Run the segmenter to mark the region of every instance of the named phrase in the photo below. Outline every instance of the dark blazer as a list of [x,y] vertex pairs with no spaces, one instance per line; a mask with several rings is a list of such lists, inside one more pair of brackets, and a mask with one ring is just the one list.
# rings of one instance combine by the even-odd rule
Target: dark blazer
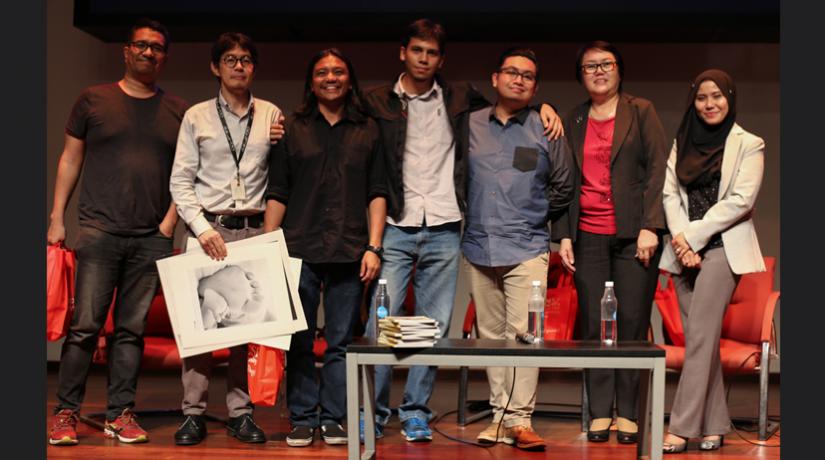
[[[615,124],[611,154],[611,183],[618,238],[636,238],[642,228],[654,229],[658,233],[664,233],[666,227],[663,204],[663,191],[668,153],[667,140],[661,123],[651,102],[645,99],[622,93],[616,109]],[[564,126],[572,157],[570,161],[574,176],[574,199],[566,212],[553,222],[551,234],[553,241],[557,242],[564,238],[576,239],[580,210],[583,152],[590,102],[589,100],[575,108],[565,117]]]
[[[403,161],[406,138],[407,116],[406,109],[394,90],[395,81],[364,92],[364,99],[371,116],[378,122],[380,128],[388,180],[388,215],[396,219],[400,217],[404,207],[403,170]],[[489,103],[477,89],[468,83],[462,82],[450,84],[436,74],[436,79],[443,90],[443,98],[455,140],[455,156],[454,179],[457,203],[462,213],[466,208],[466,145],[468,135],[465,131],[470,112],[489,105]]]

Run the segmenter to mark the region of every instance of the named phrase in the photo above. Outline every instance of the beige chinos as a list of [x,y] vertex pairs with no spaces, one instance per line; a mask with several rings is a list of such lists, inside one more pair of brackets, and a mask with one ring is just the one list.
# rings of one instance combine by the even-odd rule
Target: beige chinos
[[[464,257],[463,261],[476,309],[476,321],[479,338],[510,340],[514,340],[517,333],[527,331],[528,323],[528,301],[531,289],[531,281],[538,280],[542,282],[542,290],[546,289],[548,262],[548,253],[544,253],[534,258],[513,266],[495,267],[486,267],[473,264]],[[539,368],[487,367],[487,374],[490,387],[490,401],[494,415],[494,423],[504,418],[504,426],[530,425],[530,418],[535,405]],[[512,387],[512,396],[508,402]],[[515,370],[515,386],[513,381]],[[506,405],[507,412],[503,413]]]

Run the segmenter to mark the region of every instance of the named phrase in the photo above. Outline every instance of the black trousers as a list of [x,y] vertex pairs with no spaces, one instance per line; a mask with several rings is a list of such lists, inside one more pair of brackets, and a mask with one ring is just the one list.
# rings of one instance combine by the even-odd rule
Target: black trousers
[[104,325],[115,290],[117,291],[113,314],[114,334],[108,356],[107,420],[112,421],[124,410],[134,407],[138,376],[144,345],[143,336],[148,312],[159,283],[156,260],[172,253],[173,240],[158,233],[146,236],[118,236],[90,227],[81,227],[76,241],[77,267],[76,294],[76,307],[66,339],[63,343],[58,381],[58,410],[66,409],[79,410],[84,398],[87,378],[100,331]]
[[[647,269],[636,257],[636,239],[620,239],[612,235],[602,235],[579,231],[574,249],[576,271],[574,277],[579,303],[578,322],[584,340],[600,340],[601,316],[600,300],[603,294],[605,281],[614,281],[614,290],[618,299],[617,322],[618,341],[645,340],[649,326],[652,303],[658,277],[658,265],[662,252],[661,241]],[[612,418],[613,403],[615,398],[618,415],[631,420],[637,420],[639,370],[590,369],[586,371],[586,385],[592,418]]]

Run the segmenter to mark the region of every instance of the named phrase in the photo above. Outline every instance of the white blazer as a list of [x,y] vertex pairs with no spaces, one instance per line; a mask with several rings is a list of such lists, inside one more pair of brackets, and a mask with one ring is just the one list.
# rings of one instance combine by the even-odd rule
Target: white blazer
[[[726,140],[722,163],[718,200],[700,220],[690,221],[688,211],[688,197],[685,187],[679,183],[676,173],[677,146],[674,141],[667,165],[663,197],[667,226],[672,236],[683,232],[688,243],[695,252],[704,248],[714,234],[721,232],[725,254],[732,271],[737,274],[766,271],[752,219],[752,211],[762,182],[764,165],[764,140],[742,129],[738,124],[734,124]],[[674,274],[681,273],[682,267],[670,243],[669,235],[664,242],[664,250],[658,267]]]

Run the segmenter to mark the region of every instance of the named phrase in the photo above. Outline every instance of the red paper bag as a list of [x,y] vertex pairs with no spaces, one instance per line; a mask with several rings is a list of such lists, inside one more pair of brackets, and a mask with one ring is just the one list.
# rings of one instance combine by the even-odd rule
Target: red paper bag
[[248,347],[248,389],[252,404],[267,406],[274,406],[277,400],[277,395],[284,371],[284,354],[283,350],[250,343]]
[[74,310],[74,297],[76,262],[74,251],[64,247],[62,242],[47,246],[47,324],[46,333],[48,341],[55,341],[65,336],[71,321]]
[[571,340],[573,336],[575,323],[578,310],[577,295],[573,282],[573,276],[565,271],[559,278],[557,286],[547,289],[545,309],[545,320],[544,340]]
[[655,292],[654,299],[662,318],[663,327],[674,346],[685,346],[685,341],[678,298],[673,280],[671,274],[665,273],[667,280],[665,288],[661,288],[661,283],[657,283],[657,288]]

